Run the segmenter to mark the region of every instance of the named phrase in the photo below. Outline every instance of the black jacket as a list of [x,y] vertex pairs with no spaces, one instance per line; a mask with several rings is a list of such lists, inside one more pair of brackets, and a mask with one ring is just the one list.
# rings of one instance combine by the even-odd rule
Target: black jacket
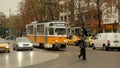
[[86,48],[86,43],[84,38],[83,37],[80,41],[79,39],[79,47],[82,48]]

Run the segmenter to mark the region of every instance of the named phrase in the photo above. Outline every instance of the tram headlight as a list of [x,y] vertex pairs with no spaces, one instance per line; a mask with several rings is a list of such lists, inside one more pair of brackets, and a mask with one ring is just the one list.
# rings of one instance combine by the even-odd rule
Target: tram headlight
[[55,40],[55,42],[58,42],[58,40]]
[[65,40],[63,41],[66,43],[69,41]]

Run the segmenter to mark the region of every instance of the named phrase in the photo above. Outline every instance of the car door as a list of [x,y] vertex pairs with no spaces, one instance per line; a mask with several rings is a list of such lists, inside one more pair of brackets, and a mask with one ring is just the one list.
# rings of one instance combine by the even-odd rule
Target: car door
[[94,40],[93,41],[93,42],[96,48],[97,47],[102,47],[104,38],[106,36],[103,34],[98,34]]

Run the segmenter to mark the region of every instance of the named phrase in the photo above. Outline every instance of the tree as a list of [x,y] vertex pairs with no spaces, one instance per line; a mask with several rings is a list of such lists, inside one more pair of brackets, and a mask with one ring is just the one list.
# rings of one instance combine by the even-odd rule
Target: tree
[[22,1],[20,5],[20,9],[22,16],[22,18],[23,16],[26,22],[31,22],[36,20],[43,21],[50,21],[56,19],[60,18],[59,17],[59,7],[58,2],[59,4],[58,0],[24,0],[26,1]]
[[74,21],[74,0],[71,0],[70,5],[71,6],[70,11],[71,12],[70,19],[70,24],[73,25]]
[[98,31],[98,32],[102,32],[103,31],[101,23],[102,21],[102,15],[103,11],[109,7],[113,7],[112,6],[114,2],[115,4],[116,0],[94,0],[96,4],[97,16],[99,22]]

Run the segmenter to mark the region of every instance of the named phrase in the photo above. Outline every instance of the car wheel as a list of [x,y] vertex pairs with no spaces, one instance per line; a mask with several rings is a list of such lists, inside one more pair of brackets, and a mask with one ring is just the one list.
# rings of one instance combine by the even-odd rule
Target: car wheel
[[102,49],[105,50],[106,50],[106,46],[104,44]]
[[92,47],[92,49],[95,50],[96,48],[93,42]]
[[9,53],[10,53],[10,51],[6,52]]
[[106,51],[110,49],[106,46],[104,45],[103,45],[103,50]]

